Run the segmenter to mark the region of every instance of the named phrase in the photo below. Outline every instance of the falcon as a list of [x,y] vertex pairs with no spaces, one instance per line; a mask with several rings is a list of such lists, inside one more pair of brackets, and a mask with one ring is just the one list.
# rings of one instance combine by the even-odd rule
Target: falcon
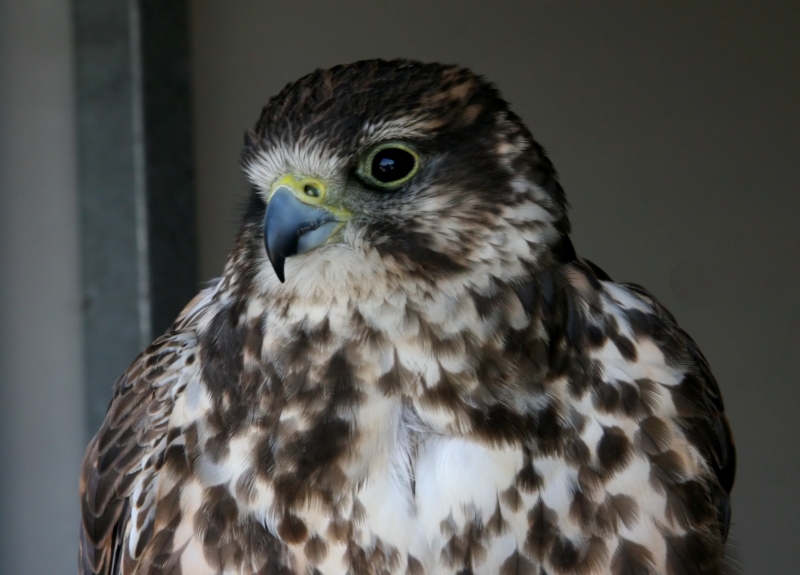
[[545,152],[489,82],[459,66],[375,60],[318,70],[290,84],[268,102],[253,130],[246,133],[241,163],[253,190],[242,226],[221,278],[190,302],[166,334],[153,341],[117,382],[105,422],[86,450],[81,477],[80,573],[86,574],[406,575],[725,574],[735,453],[718,386],[699,348],[652,295],[637,285],[614,283],[599,267],[577,256],[570,241],[565,195]]

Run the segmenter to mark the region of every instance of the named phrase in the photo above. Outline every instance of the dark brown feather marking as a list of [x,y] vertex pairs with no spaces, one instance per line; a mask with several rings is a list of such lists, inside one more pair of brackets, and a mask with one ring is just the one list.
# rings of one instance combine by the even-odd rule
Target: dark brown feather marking
[[287,513],[278,525],[278,533],[285,542],[292,544],[299,544],[306,540],[308,534],[308,530],[304,522],[299,518],[293,514]]
[[627,464],[631,456],[631,445],[629,440],[623,430],[618,427],[606,427],[598,444],[597,453],[601,471],[606,476],[610,476]]
[[611,571],[612,575],[655,575],[653,557],[649,550],[643,546],[625,539],[621,539],[614,553],[611,564]]
[[535,575],[537,571],[536,567],[533,562],[527,558],[516,549],[513,554],[506,559],[502,565],[500,571],[500,575]]
[[666,537],[667,551],[667,575],[722,575],[721,547],[715,545],[707,536],[694,532],[690,532],[684,536],[676,537]]
[[328,549],[327,543],[322,538],[316,535],[309,538],[304,545],[304,554],[309,561],[314,565],[317,565],[324,561],[327,555]]
[[540,498],[535,505],[528,513],[528,521],[529,527],[526,539],[525,550],[529,555],[540,559],[544,559],[554,544],[559,535],[559,531],[557,525],[557,516],[555,512],[546,505]]
[[669,427],[665,421],[656,417],[650,417],[640,422],[638,430],[635,439],[636,446],[645,453],[651,455],[656,455],[662,453],[668,449],[670,437]]

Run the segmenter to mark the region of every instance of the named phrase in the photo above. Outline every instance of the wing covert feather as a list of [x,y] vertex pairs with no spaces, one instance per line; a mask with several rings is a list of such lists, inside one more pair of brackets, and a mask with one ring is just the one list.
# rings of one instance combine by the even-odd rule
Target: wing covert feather
[[[196,335],[179,319],[170,332],[154,341],[134,362],[115,384],[113,397],[103,424],[87,448],[83,461],[80,484],[82,515],[79,568],[82,575],[119,575],[125,572],[123,568],[127,554],[136,549],[128,550],[132,530],[136,530],[137,549],[142,550],[142,538],[150,537],[148,522],[152,521],[152,515],[135,527],[130,520],[133,515],[147,517],[147,507],[155,504],[155,498],[142,496],[142,492],[155,492],[158,485],[158,470],[162,464],[169,421],[175,401],[198,371],[196,357]],[[138,486],[139,494],[134,502],[132,497]]]

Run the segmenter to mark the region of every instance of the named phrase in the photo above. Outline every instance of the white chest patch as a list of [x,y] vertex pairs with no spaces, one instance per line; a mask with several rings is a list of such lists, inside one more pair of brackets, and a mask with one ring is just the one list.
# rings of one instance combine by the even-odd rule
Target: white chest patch
[[416,499],[419,523],[431,542],[441,537],[440,522],[451,519],[456,529],[460,529],[473,520],[485,521],[496,511],[499,494],[512,485],[523,461],[521,450],[517,448],[489,448],[461,438],[435,436],[422,443],[416,467]]
[[[401,460],[411,454],[406,451],[407,442],[398,442],[396,448],[403,452],[392,458],[398,469],[367,482],[359,494],[368,511],[364,526],[365,530],[406,552],[420,562],[428,574],[449,573],[453,570],[447,563],[447,549],[451,539],[465,537],[473,528],[481,529],[499,514],[501,493],[513,485],[515,478],[523,463],[522,451],[517,448],[490,448],[464,439],[431,434],[422,438],[416,451],[416,458],[407,469],[403,469]],[[495,539],[492,544],[503,548],[502,559],[507,557],[506,547],[513,548],[519,535],[510,531],[506,536]],[[488,561],[482,561],[483,566],[489,567],[492,557],[487,557]],[[404,480],[403,475],[410,472],[410,482]]]

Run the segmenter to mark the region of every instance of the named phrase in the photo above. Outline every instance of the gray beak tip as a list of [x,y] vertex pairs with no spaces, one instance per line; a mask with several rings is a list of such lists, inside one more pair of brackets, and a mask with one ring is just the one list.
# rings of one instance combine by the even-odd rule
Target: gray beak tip
[[284,258],[280,258],[279,260],[275,261],[270,260],[272,264],[276,275],[281,283],[285,283],[284,266],[284,262],[285,262]]

